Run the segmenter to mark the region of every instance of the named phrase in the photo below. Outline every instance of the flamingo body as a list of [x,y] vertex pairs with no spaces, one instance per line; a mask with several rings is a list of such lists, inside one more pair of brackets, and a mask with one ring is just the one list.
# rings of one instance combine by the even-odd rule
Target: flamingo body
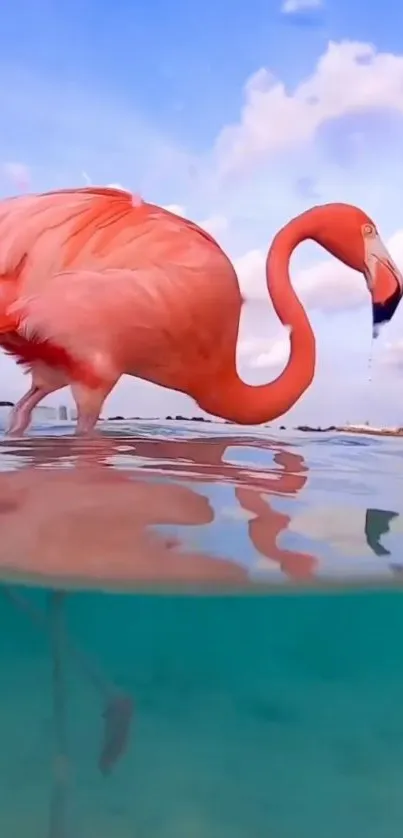
[[133,200],[129,193],[112,189],[82,189],[6,200],[0,208],[0,345],[30,370],[39,389],[55,389],[69,383],[78,391],[80,387],[87,390],[87,401],[104,398],[122,374],[126,373],[197,397],[203,378],[215,378],[235,355],[242,300],[235,272],[229,260],[214,239],[191,222],[153,205]]

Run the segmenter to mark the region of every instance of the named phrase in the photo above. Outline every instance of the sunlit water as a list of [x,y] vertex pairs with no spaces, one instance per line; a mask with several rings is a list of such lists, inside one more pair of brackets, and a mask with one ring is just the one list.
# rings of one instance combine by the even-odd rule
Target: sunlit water
[[0,441],[0,570],[3,581],[0,597],[0,835],[6,838],[341,838],[400,838],[403,819],[403,599],[400,591],[403,563],[403,446],[400,440],[334,435],[283,434],[206,424],[109,424],[98,441],[75,441],[68,426],[37,431],[24,441]]

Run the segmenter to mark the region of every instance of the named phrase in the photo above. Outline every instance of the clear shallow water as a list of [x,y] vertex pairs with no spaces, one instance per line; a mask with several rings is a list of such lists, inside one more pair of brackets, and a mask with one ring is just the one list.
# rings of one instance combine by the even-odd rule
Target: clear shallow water
[[396,439],[297,434],[289,436],[210,425],[144,425],[110,425],[98,441],[75,441],[62,426],[21,441],[0,441],[0,616],[2,627],[0,646],[0,834],[21,838],[198,838],[339,838],[340,834],[392,838],[401,836],[403,764],[403,604],[401,591],[403,445]]

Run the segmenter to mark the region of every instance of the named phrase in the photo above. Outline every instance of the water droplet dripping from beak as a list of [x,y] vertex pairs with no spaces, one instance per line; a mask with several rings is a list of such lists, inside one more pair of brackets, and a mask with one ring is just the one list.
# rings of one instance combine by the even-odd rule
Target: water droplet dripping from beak
[[371,385],[372,381],[372,377],[373,359],[373,339],[371,342],[371,346],[368,361],[368,381]]

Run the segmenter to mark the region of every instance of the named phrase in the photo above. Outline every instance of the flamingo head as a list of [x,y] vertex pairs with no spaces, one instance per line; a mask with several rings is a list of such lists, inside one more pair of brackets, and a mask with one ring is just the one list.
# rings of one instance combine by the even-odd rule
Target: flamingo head
[[357,207],[347,204],[330,204],[314,208],[316,218],[314,238],[331,253],[347,265],[363,274],[372,298],[373,336],[377,337],[381,326],[391,320],[403,295],[403,277],[382,240],[375,224],[367,214]]

